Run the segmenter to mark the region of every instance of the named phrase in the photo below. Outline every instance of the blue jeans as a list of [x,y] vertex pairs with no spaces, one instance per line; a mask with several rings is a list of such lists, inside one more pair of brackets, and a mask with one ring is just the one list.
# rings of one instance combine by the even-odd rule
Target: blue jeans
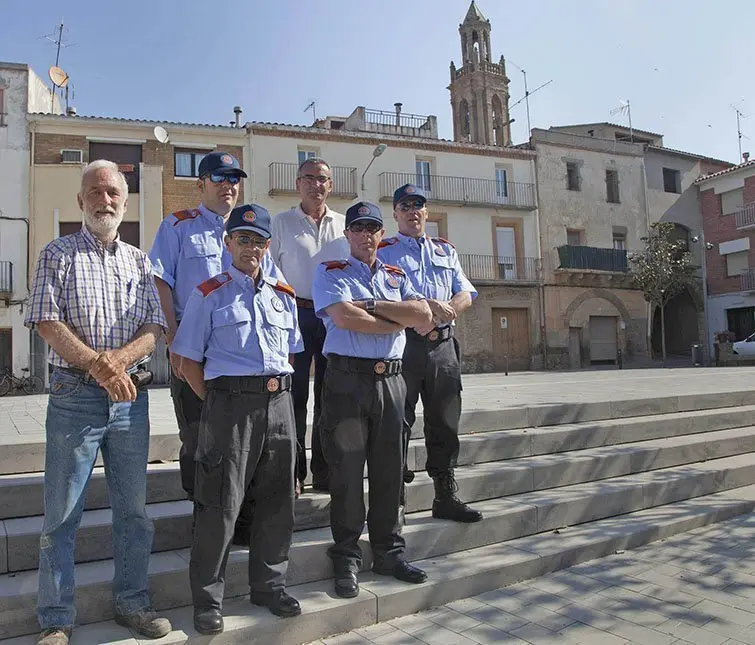
[[106,391],[90,381],[56,369],[51,379],[46,422],[46,450],[44,490],[45,514],[40,543],[40,561],[37,614],[41,628],[73,626],[75,619],[74,592],[74,548],[75,534],[81,520],[86,490],[99,450],[102,452],[112,511],[114,569],[113,594],[116,613],[130,615],[151,605],[148,592],[148,563],[153,541],[153,525],[146,513],[146,468],[149,444],[148,394],[140,390],[134,403],[115,403],[110,400]]

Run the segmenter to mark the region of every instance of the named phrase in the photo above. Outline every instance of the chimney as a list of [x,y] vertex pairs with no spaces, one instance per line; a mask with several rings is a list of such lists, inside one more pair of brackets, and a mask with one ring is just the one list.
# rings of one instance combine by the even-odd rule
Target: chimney
[[747,163],[749,161],[750,153],[748,152],[743,152],[742,154],[744,162],[745,163]]
[[66,115],[69,116],[75,116],[77,115],[77,111],[76,107],[72,106],[70,106],[66,108]]
[[401,102],[397,102],[393,105],[395,106],[396,120],[396,128],[400,127],[400,117],[402,108],[402,104]]
[[236,127],[239,128],[241,127],[241,114],[242,110],[240,105],[234,105],[233,108],[233,112],[236,116]]

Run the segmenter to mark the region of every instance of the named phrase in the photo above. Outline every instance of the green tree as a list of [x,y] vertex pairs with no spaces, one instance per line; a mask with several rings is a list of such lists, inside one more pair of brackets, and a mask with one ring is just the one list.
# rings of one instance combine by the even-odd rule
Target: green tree
[[674,223],[660,222],[651,225],[649,235],[640,239],[645,246],[642,250],[629,256],[631,270],[636,287],[644,292],[645,300],[660,307],[661,321],[662,359],[666,361],[665,310],[666,304],[686,288],[695,288],[695,267],[691,265],[691,256],[685,242],[673,239]]

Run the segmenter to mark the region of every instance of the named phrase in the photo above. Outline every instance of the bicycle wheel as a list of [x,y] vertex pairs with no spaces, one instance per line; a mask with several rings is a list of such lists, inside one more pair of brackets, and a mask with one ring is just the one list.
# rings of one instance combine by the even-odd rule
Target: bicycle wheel
[[0,377],[0,396],[4,396],[10,392],[11,386],[11,382],[9,377],[7,375]]
[[44,388],[44,383],[40,377],[36,376],[30,376],[25,379],[22,386],[23,390],[26,394],[38,394],[42,392]]

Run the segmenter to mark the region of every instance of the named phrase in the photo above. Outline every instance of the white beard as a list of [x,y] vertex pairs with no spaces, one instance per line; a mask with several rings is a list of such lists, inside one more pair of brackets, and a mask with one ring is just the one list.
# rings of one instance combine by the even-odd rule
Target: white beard
[[112,216],[102,217],[93,216],[85,212],[85,221],[88,228],[97,236],[108,237],[115,236],[125,213],[122,212]]

